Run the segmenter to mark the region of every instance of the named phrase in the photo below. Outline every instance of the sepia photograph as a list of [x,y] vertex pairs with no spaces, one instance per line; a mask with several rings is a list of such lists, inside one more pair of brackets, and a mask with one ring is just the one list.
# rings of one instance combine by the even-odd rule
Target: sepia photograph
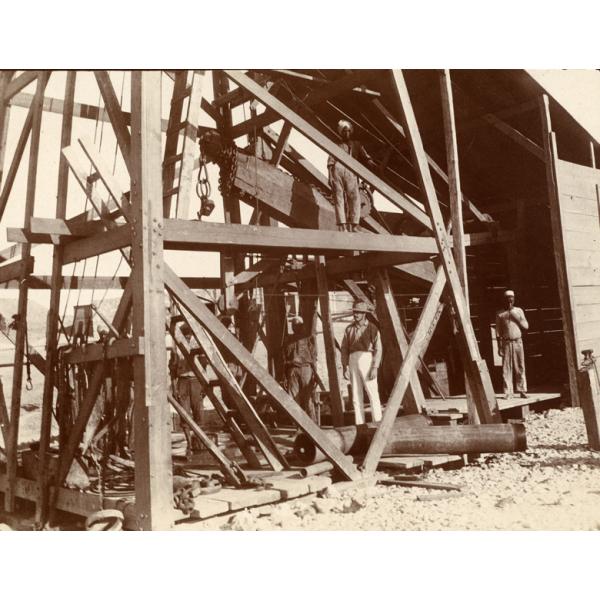
[[190,69],[184,70],[2,71],[1,224],[2,441],[0,482],[3,528],[114,530],[435,530],[598,529],[600,390],[596,353],[600,353],[600,179],[598,141],[564,90],[571,82],[600,91],[600,73],[595,71],[422,69]]
[[[24,9],[3,40],[0,58],[0,577],[9,598],[30,597],[23,586],[65,585],[67,597],[214,595],[250,598],[361,598],[417,593],[421,597],[577,597],[585,593],[600,529],[600,69],[594,67],[593,18],[571,5],[535,12],[512,4],[464,17],[452,2],[411,8],[359,5],[235,3],[209,8],[186,3],[138,8],[109,0],[77,19],[47,4],[29,20]],[[586,42],[583,53],[571,58],[564,48]]]

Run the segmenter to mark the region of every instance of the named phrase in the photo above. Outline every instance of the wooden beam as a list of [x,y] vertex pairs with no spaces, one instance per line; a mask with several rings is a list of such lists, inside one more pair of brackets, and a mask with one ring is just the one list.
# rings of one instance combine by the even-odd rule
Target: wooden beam
[[340,355],[336,348],[336,341],[334,331],[334,326],[330,310],[329,290],[325,268],[325,259],[320,255],[315,262],[317,291],[322,323],[329,383],[329,393],[332,421],[334,427],[344,426],[344,402],[342,389],[343,375]]
[[30,108],[24,123],[15,149],[12,156],[12,160],[5,179],[0,195],[0,221],[2,220],[6,207],[18,170],[31,131],[34,114],[34,103]]
[[[449,69],[440,72],[440,85],[446,153],[452,231],[453,253],[458,275],[465,299],[466,314],[470,316],[470,310],[468,288],[468,275],[466,258],[464,228],[462,208],[463,202],[462,196],[458,152],[458,147],[451,77]],[[465,386],[470,424],[475,424],[479,423],[475,399],[469,385],[469,380],[465,377]]]
[[145,352],[145,344],[143,338],[122,338],[115,341],[107,347],[102,343],[89,343],[74,347],[69,351],[64,353],[64,359],[67,364],[78,364],[101,361],[107,359],[124,358],[138,356],[143,356]]
[[132,245],[133,268],[131,276],[133,309],[132,314],[132,336],[144,338],[144,355],[133,357],[134,385],[135,473],[136,507],[141,528],[147,530],[169,529],[173,524],[171,510],[172,504],[171,418],[167,398],[167,364],[165,342],[165,328],[166,318],[163,273],[164,268],[162,226],[163,216],[162,193],[161,122],[161,73],[156,71],[133,71],[131,97],[132,113],[131,166],[132,184],[131,207],[133,238],[140,241]]
[[291,124],[286,121],[283,126],[275,147],[271,161],[271,164],[276,167],[279,166],[280,162],[285,150],[292,128]]
[[249,91],[266,106],[273,110],[323,150],[331,155],[366,182],[372,186],[389,200],[426,228],[431,230],[431,223],[427,215],[410,200],[387,184],[325,136],[281,102],[258,85],[246,75],[240,71],[226,70],[227,76],[239,85]]
[[[37,79],[40,74],[40,71],[25,71],[13,79],[7,86],[4,93],[4,101],[7,102],[11,100],[14,96]],[[42,72],[45,77],[48,78],[50,74],[49,72]]]
[[239,476],[244,474],[238,466],[237,470],[235,463],[226,457],[220,449],[193,419],[193,418],[175,398],[169,390],[167,396],[169,402],[173,407],[179,416],[186,424],[220,466],[220,469],[224,475],[226,480],[229,484],[237,487],[241,487],[243,483]]
[[[104,381],[105,367],[104,363],[97,363],[93,368],[85,394],[74,423],[70,431],[67,441],[61,449],[55,482],[55,488],[50,497],[51,517],[56,505],[56,495],[67,477],[91,415],[96,403],[99,392]],[[120,300],[112,322],[113,328],[120,332],[124,331],[131,310],[132,286],[130,281]]]
[[195,195],[195,182],[193,177],[194,161],[199,152],[197,143],[203,84],[205,71],[194,70],[191,75],[192,79],[185,127],[183,133],[182,157],[179,175],[177,198],[177,209],[176,218],[188,219],[192,199]]
[[494,115],[490,113],[482,116],[484,121],[485,121],[503,133],[538,159],[544,161],[544,150],[534,142],[528,138],[523,134]]
[[[17,475],[18,457],[18,439],[20,418],[23,371],[23,365],[26,348],[27,328],[27,314],[28,294],[27,277],[29,273],[26,269],[30,267],[31,248],[30,244],[25,244],[22,253],[22,262],[23,270],[20,280],[17,314],[20,320],[16,332],[12,386],[9,439],[6,446],[7,462],[7,487],[5,495],[5,510],[12,513],[15,508],[15,488]],[[28,166],[24,216],[24,225],[27,230],[34,211],[42,115],[41,105],[49,74],[41,73],[37,81],[35,100],[32,105],[31,140]]]
[[130,158],[130,154],[132,139],[118,99],[113,87],[108,71],[99,70],[94,72],[104,103],[106,109],[116,137],[117,143],[119,147],[129,174],[132,174],[132,167]]
[[433,318],[437,311],[446,282],[446,275],[441,265],[437,270],[435,279],[418,321],[417,325],[399,370],[397,378],[383,413],[383,417],[371,442],[363,463],[363,470],[367,473],[373,473],[376,469],[394,424],[396,417],[401,406],[412,375],[415,373],[419,357],[426,349],[424,341],[432,338],[429,334]]
[[[352,89],[365,80],[366,75],[364,71],[358,71],[358,72],[342,77],[308,93],[301,103],[296,103],[295,109],[301,111],[318,105],[328,100],[345,91]],[[231,135],[233,139],[260,129],[278,120],[282,114],[267,105],[267,111],[236,125],[231,128]],[[245,76],[259,87],[262,87],[246,75]],[[253,92],[244,86],[240,86],[244,89],[248,89],[251,94]],[[264,103],[262,99],[257,98],[262,102]]]
[[[293,146],[287,142],[283,148],[282,166],[295,175],[301,175],[307,178],[307,182],[320,186],[325,190],[330,191],[330,187],[328,182],[328,178],[320,171]],[[276,148],[280,136],[272,128],[266,127],[258,132],[262,137]],[[283,160],[287,156],[289,161]]]
[[85,238],[78,239],[68,243],[64,247],[63,264],[68,264],[94,256],[100,255],[115,250],[125,248],[131,245],[131,228],[127,225],[121,225],[110,230]]
[[[406,134],[403,127],[397,122],[391,114],[377,98],[373,103],[381,113],[403,138],[406,138]],[[464,202],[467,204],[470,211],[480,222],[487,223],[493,222],[493,219],[487,214],[481,212],[465,194],[461,190],[461,194]],[[429,154],[426,154],[427,160],[429,165],[440,178],[447,184],[449,184],[449,178],[445,171],[439,166]]]
[[296,254],[300,245],[303,253],[338,254],[351,254],[355,251],[404,253],[426,257],[436,255],[437,249],[433,238],[413,236],[376,235],[369,233],[353,233],[293,228],[276,228],[268,226],[256,226],[199,221],[165,220],[164,229],[165,247],[172,249],[201,249],[212,250],[235,249],[247,252],[268,250]]
[[[103,107],[82,103],[74,103],[73,113],[74,117],[102,122],[111,122],[107,112]],[[44,112],[63,115],[65,101],[56,98],[44,97],[43,108]],[[33,94],[25,93],[19,93],[11,99],[10,106],[15,106],[25,108],[29,108],[33,99]],[[125,111],[121,111],[122,117],[126,125],[129,126],[131,121],[131,114]],[[162,131],[166,132],[168,128],[168,121],[163,118],[161,127]],[[214,129],[206,126],[199,129],[203,132]]]
[[189,310],[184,307],[180,307],[181,313],[185,321],[189,326],[195,339],[221,382],[223,390],[227,391],[229,397],[234,404],[240,417],[246,424],[258,447],[265,457],[271,468],[276,471],[280,471],[287,467],[287,461],[276,445],[258,414],[244,393],[219,350],[203,328],[196,320]]
[[23,277],[24,273],[28,274],[32,272],[34,267],[34,257],[30,256],[27,258],[23,259],[0,266],[0,284],[10,281],[20,281]]
[[177,161],[173,159],[177,156],[180,131],[181,118],[183,113],[183,102],[185,95],[187,84],[187,71],[175,71],[173,91],[170,105],[168,126],[166,134],[165,146],[163,162],[163,214],[165,219],[171,216],[172,195],[166,193],[175,186]]
[[3,179],[4,164],[6,149],[6,145],[9,127],[10,107],[4,100],[6,88],[12,78],[13,72],[11,71],[2,71],[0,74],[0,190]]
[[355,479],[360,477],[351,460],[340,452],[321,431],[318,427],[298,405],[255,359],[252,355],[228,330],[220,321],[183,283],[167,265],[165,279],[166,286],[176,297],[179,303],[185,307],[217,341],[225,346],[239,363],[265,390],[275,404],[279,406],[316,444],[343,475],[346,479]]
[[[125,288],[129,280],[129,276],[116,276],[112,277],[106,276],[62,276],[60,282],[60,286],[63,290],[67,289],[76,290],[80,289],[113,290],[121,290]],[[192,289],[199,290],[220,289],[220,280],[216,277],[181,277],[185,284]],[[51,275],[43,275],[30,275],[28,279],[29,285],[29,289],[51,289],[52,278]],[[0,285],[2,289],[17,289],[17,283],[14,279],[12,282],[5,282]]]
[[10,421],[7,408],[2,382],[0,378],[0,428],[2,435],[4,446],[6,449],[9,439]]
[[454,110],[451,78],[449,70],[445,69],[440,74],[440,83],[444,132],[450,201],[452,230],[453,252],[458,273],[465,296],[468,300],[468,292],[467,271],[462,207],[463,199],[462,199],[456,128]]
[[[384,349],[386,362],[395,366],[392,370],[394,381],[397,379],[401,363],[406,357],[409,343],[403,327],[393,293],[388,273],[385,269],[378,269],[376,277],[376,310],[379,323],[380,334],[384,343]],[[421,413],[426,403],[419,379],[417,369],[411,373],[409,380],[409,386],[404,403],[406,414]]]
[[[393,266],[401,274],[413,277],[421,282],[431,284],[434,278],[435,270],[431,261],[419,261],[418,256],[390,253],[364,253],[357,256],[351,256],[328,260],[326,264],[326,274],[329,279],[345,278],[349,273],[369,270],[380,267]],[[255,284],[244,287],[266,287],[273,284],[277,280],[279,284],[285,284],[308,280],[315,278],[315,272],[312,265],[308,265],[299,269],[287,271],[280,274],[266,274],[258,276]]]
[[[230,284],[236,272],[243,271],[243,258],[230,252],[220,252],[220,268],[222,284],[222,295],[225,311],[238,310],[238,301],[234,289]],[[241,223],[240,203],[238,197],[232,193],[230,186],[226,186],[222,191],[224,219],[226,223]],[[224,139],[231,139],[232,115],[231,108],[226,105],[216,111],[215,119],[218,131]],[[213,97],[216,98],[229,93],[229,82],[222,72],[213,70],[212,76],[213,80]]]
[[229,410],[222,399],[216,395],[201,364],[197,355],[192,355],[192,350],[191,345],[175,326],[173,322],[171,322],[170,330],[171,336],[177,347],[187,361],[195,375],[216,411],[224,423],[225,428],[229,430],[232,436],[251,468],[260,469],[261,463],[248,442],[238,423],[238,417]]
[[443,267],[449,284],[449,294],[457,320],[459,347],[464,366],[469,378],[469,383],[473,392],[479,416],[482,423],[500,422],[500,414],[486,363],[480,356],[476,338],[466,305],[466,301],[456,267],[427,161],[418,127],[402,71],[393,70],[393,88],[396,93],[408,138],[413,162],[416,167],[420,185],[425,196],[427,209],[434,227],[434,233]]
[[569,379],[569,390],[572,404],[578,405],[578,363],[575,333],[575,324],[573,310],[575,304],[573,299],[566,259],[563,227],[556,167],[558,161],[558,157],[555,134],[552,130],[549,99],[548,95],[544,94],[539,98],[542,132],[544,143],[546,174],[547,190],[550,213],[553,243],[552,245],[557,276],[558,289],[561,307],[561,312],[566,353],[566,357]]

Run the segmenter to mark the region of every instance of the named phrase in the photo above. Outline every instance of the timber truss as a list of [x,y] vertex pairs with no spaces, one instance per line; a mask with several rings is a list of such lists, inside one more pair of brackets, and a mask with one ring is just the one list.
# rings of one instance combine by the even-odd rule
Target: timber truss
[[[40,523],[55,509],[75,510],[65,482],[74,463],[86,455],[90,436],[103,422],[97,406],[109,361],[125,361],[133,368],[117,385],[117,395],[126,405],[132,392],[135,470],[135,519],[139,529],[163,529],[172,526],[171,405],[214,458],[228,484],[238,487],[249,485],[245,469],[224,454],[170,391],[167,375],[166,328],[185,357],[249,468],[282,471],[289,464],[257,408],[251,388],[310,438],[332,464],[339,479],[355,481],[375,471],[398,414],[423,412],[424,396],[417,372],[445,305],[451,313],[468,385],[470,406],[482,424],[499,422],[499,411],[486,364],[480,355],[467,304],[464,246],[478,241],[463,234],[462,209],[484,224],[490,219],[461,193],[450,74],[439,73],[449,171],[444,171],[425,150],[402,71],[378,72],[386,87],[378,89],[371,72],[354,71],[338,76],[315,77],[292,71],[212,71],[213,101],[206,99],[207,72],[196,70],[165,73],[174,81],[170,98],[161,93],[161,72],[131,72],[131,112],[125,112],[108,72],[94,72],[104,109],[75,103],[76,72],[67,72],[64,98],[58,102],[44,97],[50,72],[3,72],[0,82],[0,133],[7,131],[8,106],[17,96],[29,110],[0,191],[0,220],[4,213],[28,141],[29,153],[23,227],[8,229],[8,239],[17,244],[2,253],[1,282],[18,281],[19,315],[26,315],[29,288],[50,286],[46,356],[36,363],[44,376],[37,482],[26,481],[19,473],[18,435],[24,360],[27,351],[25,329],[17,328],[10,412],[2,399],[0,410],[7,457],[7,472],[1,475],[7,510],[14,510],[16,496],[35,498]],[[378,428],[361,465],[342,453],[281,386],[280,344],[286,312],[275,292],[287,289],[298,290],[305,321],[316,327],[317,310],[322,321],[327,364],[330,420],[335,427],[344,423],[341,365],[334,334],[329,292],[339,286],[375,305],[386,353],[394,358],[395,378]],[[108,278],[72,280],[63,276],[63,266],[116,250],[130,267],[130,275],[117,280],[124,290],[104,341],[76,346],[61,354],[60,291],[69,286],[110,286]],[[374,207],[365,210],[358,233],[337,232],[327,178],[288,142],[293,130],[336,159],[400,210],[400,225],[394,229]],[[337,99],[346,93],[367,104],[394,131],[393,140],[363,119],[359,125],[377,141],[375,156],[380,166],[376,174],[338,147],[334,123],[340,115]],[[34,216],[42,123],[44,109],[62,113],[61,147],[55,219]],[[71,419],[61,427],[57,465],[48,469],[57,380],[57,365],[61,360],[85,367],[86,385]],[[190,219],[201,147],[203,157],[220,165],[224,222]],[[93,139],[77,136],[73,118],[89,117],[110,122],[129,178],[128,190],[114,175]],[[219,251],[221,278],[181,278],[165,259],[164,250]],[[407,278],[430,291],[412,336],[405,332],[392,291],[392,278]],[[215,313],[234,314],[241,331],[247,322],[249,293],[257,288],[273,293],[265,308],[265,320],[247,335],[235,336]],[[45,243],[53,249],[51,276],[34,275],[32,246]],[[68,186],[74,179],[91,209],[67,219]],[[213,309],[192,290],[216,287],[221,297]],[[266,340],[270,365],[262,365],[254,354],[258,338]],[[240,202],[255,208],[249,224],[242,224]],[[369,273],[375,293],[370,296],[356,274]],[[235,123],[234,109],[249,105],[250,117]],[[214,119],[214,127],[199,126],[201,110]],[[181,333],[181,323],[187,323],[194,337],[192,346]],[[169,122],[162,121],[161,105],[170,105]],[[290,256],[302,256],[294,268],[284,268]],[[34,95],[19,92],[35,82]],[[287,83],[300,80],[305,94]],[[269,126],[283,120],[279,135]],[[210,383],[209,366],[218,381]],[[207,362],[199,360],[198,346]]]

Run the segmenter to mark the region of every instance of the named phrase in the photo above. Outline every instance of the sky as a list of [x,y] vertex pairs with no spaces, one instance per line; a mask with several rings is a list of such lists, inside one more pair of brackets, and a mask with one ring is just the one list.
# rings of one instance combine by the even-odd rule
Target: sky
[[[596,139],[600,141],[600,72],[593,70],[536,70],[529,73],[576,118]],[[61,115],[46,112],[43,117],[39,167],[36,191],[35,217],[54,217],[59,156]],[[125,190],[129,189],[125,167],[116,148],[116,141],[109,124],[87,119],[75,119],[74,137],[90,137],[111,166],[114,160],[115,174]],[[166,260],[181,276],[219,276],[218,254],[212,253],[195,253],[166,251]],[[28,144],[0,228],[0,248],[10,245],[6,240],[6,227],[22,226],[24,201],[26,192],[26,168],[29,149]],[[118,271],[119,253],[112,253],[93,259],[63,268],[63,275],[127,275],[128,267],[122,263]],[[75,102],[97,105],[102,102],[92,72],[80,72],[77,79]],[[4,170],[6,174],[27,110],[19,107],[11,107]],[[326,174],[326,154],[297,132],[293,131],[289,141],[322,171]],[[74,178],[70,176],[69,184],[68,217],[79,213],[86,207],[85,196]],[[124,110],[130,111],[130,93],[128,77],[124,77],[122,72],[111,72],[111,78]],[[34,248],[35,274],[51,274],[51,251],[46,245]],[[218,188],[218,170],[214,165],[209,167],[213,195],[217,207],[208,220],[218,222],[223,220],[222,210]],[[66,77],[64,72],[54,72],[46,89],[46,97],[63,98]],[[85,290],[80,293],[70,292],[69,304],[91,302],[100,293]],[[212,85],[210,72],[206,74],[202,91],[208,100],[212,100]],[[163,73],[163,91],[165,97],[170,97],[173,82]],[[380,196],[376,196],[376,205],[387,210],[398,210]],[[243,120],[249,117],[244,106],[234,110],[234,120]],[[42,302],[47,301],[48,292],[32,292],[32,297]],[[214,125],[210,118],[201,110],[201,125]],[[251,209],[242,204],[242,220],[248,220]],[[14,297],[16,292],[12,290],[0,290],[0,296]],[[163,118],[168,119],[169,105],[164,101],[162,108]],[[189,218],[194,218],[199,206],[192,202]],[[107,197],[102,185],[98,183],[98,192]],[[33,84],[23,91],[33,93],[36,88]],[[281,126],[279,121],[272,126],[277,132]],[[118,292],[109,292],[109,297]]]

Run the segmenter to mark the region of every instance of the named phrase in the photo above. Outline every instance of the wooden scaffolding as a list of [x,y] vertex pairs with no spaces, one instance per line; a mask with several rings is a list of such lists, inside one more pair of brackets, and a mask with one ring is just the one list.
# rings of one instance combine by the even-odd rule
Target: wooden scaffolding
[[[67,72],[63,99],[50,99],[44,94],[52,72],[1,72],[0,87],[0,160],[4,154],[11,105],[27,107],[27,115],[7,170],[0,173],[0,221],[7,207],[20,163],[29,144],[23,227],[8,229],[8,239],[16,245],[1,253],[0,281],[17,287],[20,322],[26,321],[29,289],[50,288],[45,355],[36,357],[28,349],[26,324],[16,327],[14,367],[10,411],[1,397],[0,416],[7,457],[7,470],[0,475],[6,510],[14,510],[17,496],[35,500],[40,524],[57,508],[83,515],[111,504],[65,488],[68,473],[89,447],[88,432],[98,426],[98,398],[106,377],[106,362],[119,359],[131,365],[130,377],[116,383],[115,394],[126,404],[133,393],[133,453],[135,457],[135,502],[126,508],[136,529],[167,529],[174,521],[171,449],[172,407],[193,430],[232,486],[248,485],[248,474],[223,452],[178,402],[168,386],[166,329],[206,390],[214,409],[250,467],[281,471],[289,464],[253,400],[258,394],[312,440],[334,466],[336,477],[354,482],[375,472],[397,415],[424,412],[425,395],[418,373],[445,306],[452,324],[472,422],[499,423],[501,416],[487,364],[479,348],[486,324],[476,331],[468,295],[481,299],[481,290],[470,291],[466,251],[515,239],[462,192],[453,81],[449,71],[427,74],[437,84],[427,90],[441,110],[434,127],[443,142],[442,155],[425,150],[431,132],[418,123],[420,102],[427,103],[420,85],[408,85],[414,74],[397,71],[324,72],[261,70],[136,71],[122,75],[130,84],[130,102],[119,96],[108,71],[94,72],[102,106],[75,103],[77,72]],[[300,294],[300,309],[314,324],[319,313],[326,352],[330,425],[344,425],[343,385],[329,293],[337,288],[374,305],[393,377],[383,416],[361,466],[342,453],[282,387],[280,348],[286,313],[279,291],[292,289]],[[398,208],[386,216],[372,206],[363,213],[359,232],[336,232],[328,179],[288,141],[293,130],[355,173],[370,188]],[[60,315],[61,291],[68,287],[109,287],[116,284],[124,290],[103,340],[62,348],[65,333]],[[20,475],[18,437],[24,362],[28,359],[45,374],[36,482]],[[44,111],[63,114],[55,218],[34,217],[35,207],[52,195],[38,180]],[[61,361],[84,366],[85,390],[68,426],[61,431],[57,462],[51,469],[49,451],[59,383],[56,374]],[[219,166],[224,222],[189,218],[202,177],[210,160]],[[181,277],[163,256],[169,250],[218,251],[220,256],[220,278]],[[93,119],[111,126],[130,185],[125,188],[94,141],[77,133],[75,118]],[[115,250],[130,268],[129,277],[67,278],[63,267]],[[478,113],[477,117],[544,165],[556,164],[556,157],[501,119],[511,116],[505,108]],[[347,118],[370,144],[378,167],[376,173],[339,148],[334,126],[339,118]],[[426,295],[409,334],[393,293],[398,281]],[[32,247],[38,243],[52,246],[52,271],[49,277],[35,273]],[[207,370],[179,329],[186,322],[216,377],[218,390],[208,381]],[[268,291],[263,322],[251,322],[250,291]],[[74,193],[73,182],[86,199],[87,210],[71,217],[68,200]],[[253,352],[260,337],[269,353],[268,365],[261,364]],[[240,331],[236,337],[218,315],[236,314]],[[219,290],[213,307],[196,293],[201,289]],[[242,202],[254,208],[249,222],[242,223]],[[215,122],[213,127],[199,125],[201,110]],[[476,230],[465,234],[463,211]],[[206,194],[199,210],[211,211]],[[162,106],[169,106],[169,119],[163,119]],[[279,134],[270,126],[282,120]],[[33,95],[22,91],[35,84]],[[292,267],[285,260],[300,257]]]

